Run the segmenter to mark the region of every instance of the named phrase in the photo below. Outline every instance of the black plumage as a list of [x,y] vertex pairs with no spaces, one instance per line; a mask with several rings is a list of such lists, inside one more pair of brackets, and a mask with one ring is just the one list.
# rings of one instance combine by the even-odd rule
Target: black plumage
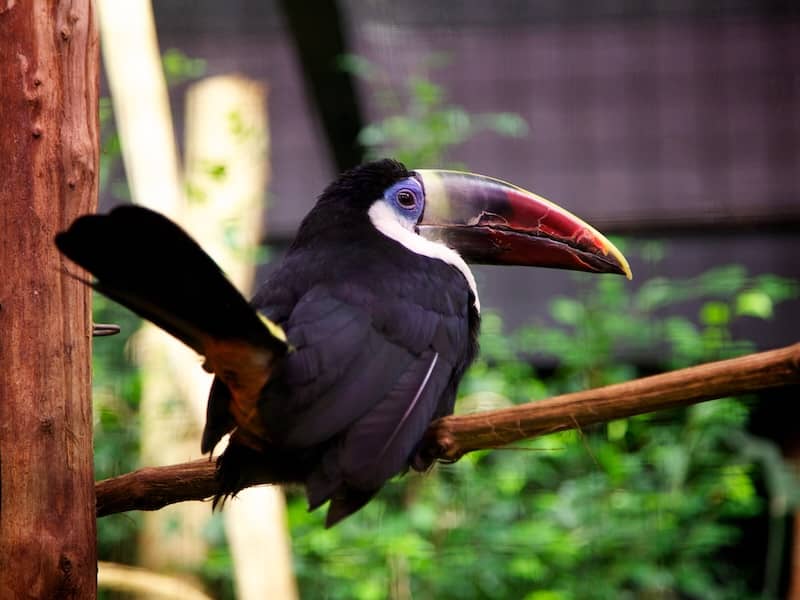
[[[414,462],[418,469],[428,466],[413,455],[428,425],[435,418],[452,412],[458,382],[475,355],[479,318],[472,293],[461,271],[440,260],[417,254],[379,232],[370,221],[366,211],[391,184],[410,175],[398,162],[371,163],[342,176],[322,194],[317,204],[302,223],[295,240],[282,264],[260,287],[251,304],[285,330],[293,350],[286,357],[279,376],[268,382],[258,406],[270,440],[265,453],[275,447],[301,450],[297,478],[305,483],[311,509],[331,498],[328,520],[329,526],[362,506],[386,481]],[[223,459],[220,470],[228,492],[235,492],[240,460],[228,467]],[[208,426],[213,428],[212,411],[226,400],[211,393]],[[209,450],[218,440],[204,436],[204,450]]]

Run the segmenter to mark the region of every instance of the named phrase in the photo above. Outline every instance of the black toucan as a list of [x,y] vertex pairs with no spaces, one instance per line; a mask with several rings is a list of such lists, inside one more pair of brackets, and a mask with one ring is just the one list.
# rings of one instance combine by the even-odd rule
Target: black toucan
[[285,258],[248,304],[212,260],[181,228],[157,213],[133,205],[116,208],[107,215],[83,216],[55,238],[59,250],[97,277],[93,287],[171,333],[205,357],[204,367],[216,375],[210,393],[201,451],[210,453],[224,434],[231,432],[230,443],[217,463],[222,495],[235,494],[257,473],[275,482],[303,482],[311,510],[330,500],[328,527],[359,509],[392,477],[409,468],[424,470],[430,461],[417,452],[430,421],[452,413],[459,381],[476,354],[481,305],[468,262],[541,266],[631,275],[626,259],[604,236],[569,212],[527,191],[498,180],[468,173],[434,170],[409,171],[399,162],[387,159],[366,164],[340,175],[323,193],[304,220]]

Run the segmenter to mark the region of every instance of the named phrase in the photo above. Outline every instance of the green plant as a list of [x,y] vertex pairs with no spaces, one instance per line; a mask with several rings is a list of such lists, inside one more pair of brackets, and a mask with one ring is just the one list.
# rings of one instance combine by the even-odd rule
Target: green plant
[[421,65],[421,72],[408,77],[402,89],[398,89],[380,68],[360,56],[346,55],[340,59],[340,66],[354,73],[370,86],[380,108],[390,115],[364,127],[358,139],[368,150],[369,156],[374,158],[390,155],[409,165],[439,166],[445,159],[447,150],[464,142],[481,132],[488,132],[511,137],[522,137],[528,133],[527,123],[517,114],[505,112],[472,113],[460,106],[449,102],[445,90],[428,76],[427,71],[444,66],[447,60],[439,55],[430,58]]

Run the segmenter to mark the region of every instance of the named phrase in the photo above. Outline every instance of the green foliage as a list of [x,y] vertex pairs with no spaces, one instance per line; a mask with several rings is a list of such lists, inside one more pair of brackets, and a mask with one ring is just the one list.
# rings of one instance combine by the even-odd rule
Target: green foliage
[[[481,132],[489,132],[510,137],[522,137],[528,132],[527,124],[521,116],[511,113],[471,113],[460,106],[447,102],[446,91],[425,74],[411,75],[405,83],[405,89],[398,92],[386,74],[362,57],[347,55],[340,60],[340,66],[360,77],[370,86],[381,108],[391,115],[364,127],[359,136],[359,140],[367,149],[370,157],[392,156],[409,165],[423,165],[430,167],[441,165],[448,149],[464,142]],[[423,72],[447,64],[442,56],[435,56],[420,67]]]
[[162,64],[166,80],[168,86],[173,86],[204,76],[206,69],[206,62],[204,59],[189,57],[178,49],[170,48],[163,53],[162,58]]
[[110,180],[113,166],[118,160],[121,154],[121,148],[119,136],[112,124],[113,111],[110,97],[101,97],[99,101],[99,117],[101,150],[99,162],[99,186],[101,190],[106,190],[110,184]]
[[[94,311],[94,321],[98,323],[115,323],[121,326],[121,333],[115,336],[95,338],[93,354],[93,385],[94,449],[95,478],[99,480],[129,472],[139,467],[139,421],[138,412],[141,388],[141,381],[138,369],[132,363],[129,356],[130,338],[142,322],[137,316],[96,292],[93,297]],[[111,516],[98,520],[98,555],[101,559],[127,563],[135,563],[135,541],[140,523],[138,512]]]

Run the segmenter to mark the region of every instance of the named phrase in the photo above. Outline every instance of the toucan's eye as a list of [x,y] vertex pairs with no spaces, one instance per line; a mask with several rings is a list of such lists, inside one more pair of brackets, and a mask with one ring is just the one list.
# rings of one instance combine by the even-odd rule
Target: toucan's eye
[[424,204],[424,193],[418,180],[413,177],[410,177],[399,181],[384,191],[383,199],[401,220],[404,224],[414,223],[419,220]]
[[396,196],[396,200],[399,206],[406,209],[412,209],[416,207],[416,198],[413,192],[407,189],[402,189],[397,192]]

